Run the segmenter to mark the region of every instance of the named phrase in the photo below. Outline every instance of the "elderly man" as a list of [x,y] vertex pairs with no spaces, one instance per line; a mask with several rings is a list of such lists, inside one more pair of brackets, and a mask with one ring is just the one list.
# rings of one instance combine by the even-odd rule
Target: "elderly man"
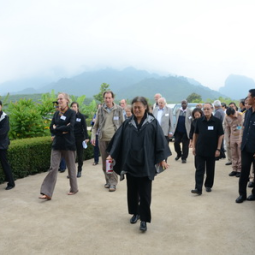
[[[219,100],[215,100],[213,104],[215,109],[214,116],[219,119],[220,119],[221,123],[223,124],[224,119],[225,117],[225,113],[221,106],[221,102]],[[224,150],[223,142],[221,146],[221,151],[220,155],[218,159],[225,158],[226,158]]]
[[[183,100],[181,103],[182,107],[177,110],[176,113],[176,124],[173,132],[175,140],[174,145],[177,155],[175,159],[176,161],[180,158],[182,159],[182,163],[186,163],[189,151],[189,143],[190,141],[189,136],[191,125],[192,118],[192,114],[191,110],[187,107],[188,105],[187,100]],[[182,143],[182,150],[180,144],[180,143]]]
[[158,107],[153,110],[153,114],[157,119],[163,131],[165,137],[167,141],[167,144],[169,141],[169,137],[170,139],[173,135],[173,117],[171,108],[169,108],[166,104],[166,99],[162,97],[158,99]]
[[235,111],[235,109],[230,107],[231,108],[228,108],[226,112],[227,116],[225,118],[225,138],[228,142],[230,144],[226,145],[229,146],[231,150],[232,160],[232,171],[229,175],[229,176],[233,176],[240,177],[241,173],[241,148],[242,132],[243,118],[243,114],[239,112]]
[[119,106],[114,103],[114,95],[112,91],[107,91],[103,93],[104,103],[98,110],[96,115],[96,119],[92,129],[91,143],[95,146],[95,138],[97,133],[98,135],[99,145],[99,149],[101,154],[103,167],[103,173],[104,171],[106,181],[105,188],[109,188],[110,193],[111,192],[115,191],[118,180],[117,174],[114,172],[110,174],[106,173],[106,159],[108,155],[106,149],[111,139],[116,131],[120,126],[123,122],[123,109]]
[[123,98],[120,102],[120,105],[123,110],[123,114],[124,120],[127,118],[125,109],[127,105],[126,102],[125,98],[124,100]]
[[247,189],[246,191],[248,181],[249,179],[249,175],[252,162],[254,165],[255,161],[255,89],[251,89],[248,94],[247,101],[248,99],[248,104],[252,107],[245,112],[245,116],[243,134],[241,148],[242,165],[241,166],[241,175],[239,181],[239,196],[236,200],[236,203],[242,203],[244,200],[253,201],[255,200],[255,187],[253,187],[252,192],[252,193],[247,199]]
[[221,122],[222,124],[225,116],[225,115],[224,111],[221,106],[221,102],[219,100],[215,100],[213,104],[215,109],[215,111],[214,116],[222,121]]
[[210,192],[214,182],[215,162],[215,158],[219,157],[220,153],[220,149],[222,142],[224,133],[221,121],[217,118],[212,115],[213,108],[211,103],[205,103],[203,107],[204,115],[203,117],[198,119],[196,124],[195,131],[193,135],[193,154],[195,155],[197,164],[196,168],[195,179],[196,182],[194,190],[190,192],[198,195],[202,195],[202,190],[204,178],[204,174],[206,170],[206,174],[205,187],[207,192]]
[[158,93],[154,95],[154,98],[155,102],[153,106],[153,111],[157,106],[158,108],[158,99],[162,97],[162,95]]

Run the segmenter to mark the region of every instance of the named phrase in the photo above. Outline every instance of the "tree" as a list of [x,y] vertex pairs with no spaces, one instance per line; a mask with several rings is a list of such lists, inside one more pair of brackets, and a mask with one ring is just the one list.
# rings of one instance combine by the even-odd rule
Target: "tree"
[[92,97],[96,98],[94,99],[97,101],[101,103],[103,103],[104,100],[103,95],[104,92],[110,90],[110,85],[106,83],[102,83],[100,88],[100,92]]
[[30,99],[21,99],[16,103],[10,102],[8,109],[10,113],[9,118],[10,116],[10,130],[9,135],[10,139],[16,139],[25,138],[38,137],[42,136],[49,135],[49,122],[47,119],[43,119],[38,109],[38,105]]
[[202,100],[201,95],[194,93],[190,94],[187,98],[187,102],[190,103],[192,102],[197,103],[202,102]]

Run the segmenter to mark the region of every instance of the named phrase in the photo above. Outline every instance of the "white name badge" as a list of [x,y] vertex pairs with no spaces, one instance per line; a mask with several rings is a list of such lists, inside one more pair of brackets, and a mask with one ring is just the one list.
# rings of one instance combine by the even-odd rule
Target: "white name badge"
[[208,130],[214,130],[214,127],[212,126],[208,126]]
[[165,113],[165,116],[169,116],[168,112],[166,115]]
[[77,122],[81,122],[81,119],[80,118],[76,118],[76,119]]
[[189,119],[192,119],[192,116],[189,116]]
[[60,119],[65,120],[66,118],[66,116],[62,115]]
[[114,120],[119,120],[119,116],[114,116]]

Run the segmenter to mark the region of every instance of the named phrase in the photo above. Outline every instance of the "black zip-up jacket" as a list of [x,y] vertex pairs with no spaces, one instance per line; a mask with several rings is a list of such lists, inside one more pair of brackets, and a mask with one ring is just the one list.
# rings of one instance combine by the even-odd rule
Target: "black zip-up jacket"
[[0,113],[0,149],[4,150],[8,149],[8,146],[10,143],[8,136],[9,128],[10,130],[9,123],[9,119],[7,115],[2,111]]
[[74,133],[75,137],[82,137],[84,140],[89,138],[88,135],[87,131],[87,127],[84,115],[79,112],[77,113],[76,114],[75,124],[74,127]]
[[147,177],[152,181],[157,173],[155,166],[172,154],[167,143],[161,127],[155,117],[150,114],[145,114],[144,118],[138,126],[134,116],[131,117],[124,122],[116,132],[111,140],[107,149],[112,158],[116,160],[116,163],[113,168],[116,173],[120,175],[122,171],[124,171],[135,177]]
[[[74,129],[76,113],[72,109],[68,108],[68,110],[63,114],[62,114],[58,111],[55,112],[51,123],[50,128],[51,133],[55,136],[52,144],[52,148],[55,150],[72,150],[72,151],[76,150],[74,133]],[[52,129],[54,124],[56,125],[56,129]]]

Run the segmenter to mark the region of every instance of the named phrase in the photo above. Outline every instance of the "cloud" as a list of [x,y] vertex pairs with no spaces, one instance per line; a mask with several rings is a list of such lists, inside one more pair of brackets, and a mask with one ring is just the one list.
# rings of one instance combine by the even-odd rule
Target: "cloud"
[[137,0],[123,1],[111,0],[107,1],[101,0],[90,1],[86,0],[70,1],[66,0],[42,1],[33,1],[29,0],[17,1],[0,1],[0,82],[8,80],[42,74],[58,77],[62,75],[69,76],[80,71],[85,71],[83,67],[90,68],[106,66],[117,68],[123,68],[127,66],[133,66],[137,68],[192,77],[212,89],[217,89],[222,86],[228,75],[234,73],[255,78],[254,65],[255,51],[253,50],[255,39],[252,32],[255,19],[253,12],[255,5],[254,1],[220,0],[213,1],[205,0],[182,0],[178,1],[166,0]]

